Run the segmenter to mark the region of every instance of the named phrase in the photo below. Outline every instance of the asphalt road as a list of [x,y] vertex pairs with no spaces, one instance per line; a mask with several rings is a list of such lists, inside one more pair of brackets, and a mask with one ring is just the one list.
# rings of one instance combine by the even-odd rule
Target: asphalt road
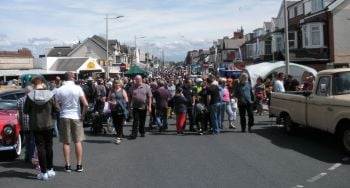
[[[229,123],[225,121],[225,130],[219,135],[196,135],[188,132],[185,136],[178,136],[175,131],[174,120],[170,119],[170,130],[161,134],[154,132],[148,132],[144,138],[139,137],[135,140],[124,139],[120,145],[113,144],[113,136],[109,134],[105,135],[101,134],[96,136],[87,134],[87,140],[83,143],[84,151],[84,172],[80,173],[75,172],[67,173],[63,171],[63,157],[61,144],[55,138],[54,151],[54,161],[56,173],[56,177],[48,181],[40,181],[35,179],[38,172],[29,164],[23,163],[23,155],[15,161],[0,161],[0,187],[19,188],[44,187],[72,187],[76,188],[99,187],[133,187],[172,187],[176,188],[191,187],[222,187],[251,188],[255,187],[264,188],[288,188],[297,187],[338,188],[350,187],[350,180],[348,175],[350,171],[350,158],[342,153],[331,135],[312,130],[301,130],[297,136],[287,136],[281,127],[277,126],[266,114],[265,116],[255,116],[256,124],[252,133],[241,133],[239,127],[239,118],[236,122],[238,129],[234,130],[227,129]],[[129,134],[130,125],[124,129],[125,134]],[[73,156],[73,168],[75,168],[75,161]]]

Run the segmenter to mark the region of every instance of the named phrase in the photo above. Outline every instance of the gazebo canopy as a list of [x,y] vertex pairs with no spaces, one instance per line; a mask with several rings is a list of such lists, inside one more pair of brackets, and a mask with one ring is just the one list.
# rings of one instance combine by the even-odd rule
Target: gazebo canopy
[[136,65],[133,65],[128,71],[124,72],[124,75],[130,77],[135,77],[137,75],[142,75],[140,76],[144,77],[148,76],[148,72]]
[[[285,72],[285,66],[286,66],[284,61],[278,61],[280,62],[269,63],[271,62],[266,62],[248,66],[244,69],[244,72],[248,73],[249,77],[250,75],[251,85],[255,85],[257,78],[260,77],[264,80],[272,74],[274,73]],[[289,74],[299,81],[299,82],[303,81],[305,74],[310,74],[314,76],[316,76],[317,72],[316,70],[310,67],[290,62],[289,65],[290,71],[289,69]]]

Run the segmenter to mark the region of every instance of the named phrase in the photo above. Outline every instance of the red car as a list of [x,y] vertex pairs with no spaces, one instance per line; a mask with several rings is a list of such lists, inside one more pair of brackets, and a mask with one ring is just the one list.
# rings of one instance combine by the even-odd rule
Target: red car
[[21,155],[22,141],[20,133],[20,126],[17,117],[16,103],[12,102],[12,106],[8,101],[0,101],[0,152],[9,152],[11,156],[11,158],[16,158],[20,156]]

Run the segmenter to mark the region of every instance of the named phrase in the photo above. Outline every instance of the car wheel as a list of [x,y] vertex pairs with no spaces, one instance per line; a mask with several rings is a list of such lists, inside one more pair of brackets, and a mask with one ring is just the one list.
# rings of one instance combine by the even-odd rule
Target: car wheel
[[284,128],[287,134],[291,135],[295,135],[296,131],[296,124],[293,122],[292,121],[289,115],[288,114],[283,117],[283,122]]
[[12,152],[12,158],[17,158],[21,155],[22,149],[22,141],[20,133],[17,138],[16,145],[15,151],[14,149]]
[[350,155],[350,128],[344,128],[342,132],[342,135],[341,140],[342,146],[345,152]]

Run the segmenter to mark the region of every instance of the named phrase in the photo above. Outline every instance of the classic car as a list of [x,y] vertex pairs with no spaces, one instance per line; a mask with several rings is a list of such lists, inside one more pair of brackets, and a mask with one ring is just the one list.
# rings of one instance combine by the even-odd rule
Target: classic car
[[17,117],[16,101],[14,100],[0,100],[0,151],[1,153],[6,152],[10,155],[10,158],[16,158],[20,156],[21,155],[22,143],[22,138],[20,134],[20,126]]
[[9,100],[9,101],[11,100],[16,101],[20,98],[24,96],[24,89],[12,89],[10,90],[1,91],[0,94],[0,100]]
[[270,113],[274,116],[279,117],[282,121],[287,132],[290,133],[294,133],[297,127],[310,127],[334,134],[338,139],[345,152],[350,155],[350,84],[350,68],[340,68],[338,69],[331,69],[320,71],[317,75],[312,91],[281,92],[273,92],[271,98]]

